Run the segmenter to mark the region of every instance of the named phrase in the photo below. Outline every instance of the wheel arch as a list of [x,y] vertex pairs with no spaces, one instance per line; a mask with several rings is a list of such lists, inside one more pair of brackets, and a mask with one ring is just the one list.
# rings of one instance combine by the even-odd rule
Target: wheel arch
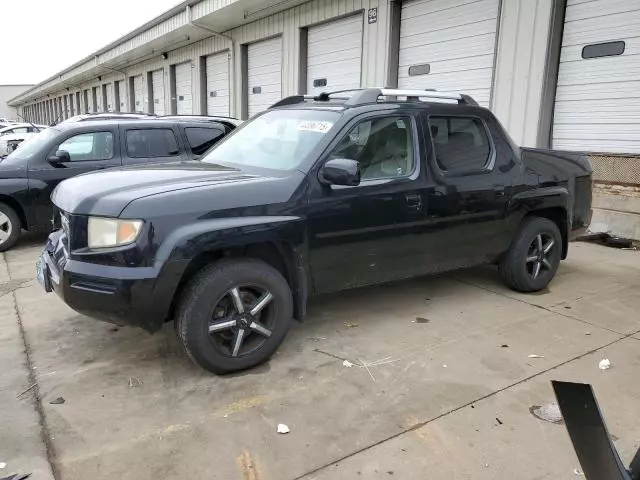
[[3,203],[10,207],[15,211],[18,216],[20,220],[22,229],[27,230],[28,226],[26,215],[25,211],[21,204],[14,198],[8,195],[0,194],[0,203]]
[[562,239],[562,259],[566,259],[568,252],[568,224],[569,226],[568,213],[565,207],[558,206],[553,207],[549,207],[531,211],[523,218],[523,222],[530,217],[538,217],[545,218],[553,222],[558,226]]
[[183,290],[186,284],[204,267],[224,258],[252,258],[260,260],[271,266],[280,272],[288,283],[292,293],[294,306],[294,318],[300,322],[306,317],[306,307],[309,288],[309,283],[303,263],[303,259],[295,247],[289,242],[282,240],[254,242],[222,248],[202,251],[193,257],[189,262],[182,274],[175,291],[168,314],[167,320],[172,319]]

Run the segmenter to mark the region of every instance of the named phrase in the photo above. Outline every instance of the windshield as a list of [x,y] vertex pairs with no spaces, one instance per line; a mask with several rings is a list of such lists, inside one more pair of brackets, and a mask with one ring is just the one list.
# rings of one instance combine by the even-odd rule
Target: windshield
[[58,132],[54,129],[49,128],[38,133],[28,138],[21,143],[20,144],[17,149],[7,156],[4,162],[7,163],[28,158],[39,150],[48,142],[57,135]]
[[281,170],[292,170],[297,168],[303,160],[334,124],[340,115],[334,112],[314,110],[275,110],[266,113],[252,120],[212,150],[202,161],[210,163],[230,163]]

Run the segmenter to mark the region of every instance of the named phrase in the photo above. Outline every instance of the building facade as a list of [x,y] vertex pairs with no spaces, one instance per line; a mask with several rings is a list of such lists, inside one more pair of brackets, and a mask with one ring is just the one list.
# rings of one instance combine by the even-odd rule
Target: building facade
[[195,114],[226,115],[248,118],[286,95],[372,86],[427,89],[467,93],[496,114],[516,142],[524,146],[590,152],[596,180],[594,225],[627,237],[640,238],[640,29],[640,0],[313,0],[307,1],[189,0],[105,48],[14,98],[10,103],[33,121],[52,123],[79,113],[102,111],[141,111],[159,114]]
[[14,106],[9,106],[8,102],[12,99],[33,86],[34,85],[26,85],[20,84],[18,85],[12,84],[10,85],[0,85],[0,118],[11,120],[19,120],[17,108]]

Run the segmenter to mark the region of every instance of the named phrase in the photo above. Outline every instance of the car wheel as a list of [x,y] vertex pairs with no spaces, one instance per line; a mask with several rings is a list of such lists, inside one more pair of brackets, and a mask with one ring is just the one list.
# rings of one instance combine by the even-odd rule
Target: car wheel
[[292,294],[288,283],[278,270],[259,260],[231,258],[222,260],[203,269],[189,282],[179,304],[176,325],[178,335],[187,354],[194,362],[203,368],[219,374],[242,370],[261,364],[270,358],[284,339],[291,325],[293,312]]
[[525,220],[507,253],[500,263],[499,267],[503,278],[509,287],[517,291],[526,292],[538,291],[546,287],[553,278],[558,268],[562,253],[562,237],[556,224],[547,218],[537,217],[532,217]]
[[14,246],[20,236],[21,230],[21,223],[19,218],[15,211],[12,208],[5,204],[0,203],[0,252],[8,250]]

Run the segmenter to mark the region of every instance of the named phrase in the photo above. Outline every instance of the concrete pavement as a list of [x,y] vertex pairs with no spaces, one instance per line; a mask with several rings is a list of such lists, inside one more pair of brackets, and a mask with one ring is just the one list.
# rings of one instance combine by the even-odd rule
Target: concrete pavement
[[[14,415],[0,438],[0,462],[11,456],[9,467],[32,471],[47,480],[47,448],[57,479],[266,479],[421,478],[428,472],[430,478],[575,478],[576,459],[563,426],[543,423],[530,415],[529,407],[552,401],[551,378],[592,382],[620,450],[628,457],[640,443],[638,368],[640,340],[640,253],[575,243],[549,290],[536,295],[520,295],[503,287],[494,269],[488,267],[322,297],[313,300],[308,321],[295,327],[269,364],[237,375],[218,377],[200,370],[181,355],[170,324],[157,335],[101,323],[78,315],[31,280],[4,297],[0,357],[10,374],[0,376],[2,400],[13,401],[23,414]],[[4,254],[5,284],[32,278],[39,241],[34,240]],[[14,295],[38,386],[19,401],[14,396],[30,384],[19,320],[11,310]],[[30,431],[29,442],[19,450],[29,453],[16,457],[12,448],[23,431]],[[600,371],[596,364],[607,355],[613,363],[612,370]],[[287,436],[275,433],[278,422],[292,428]],[[386,363],[366,369],[356,365],[385,359]],[[62,406],[48,403],[60,395],[66,399]],[[343,367],[344,358],[357,366]]]

